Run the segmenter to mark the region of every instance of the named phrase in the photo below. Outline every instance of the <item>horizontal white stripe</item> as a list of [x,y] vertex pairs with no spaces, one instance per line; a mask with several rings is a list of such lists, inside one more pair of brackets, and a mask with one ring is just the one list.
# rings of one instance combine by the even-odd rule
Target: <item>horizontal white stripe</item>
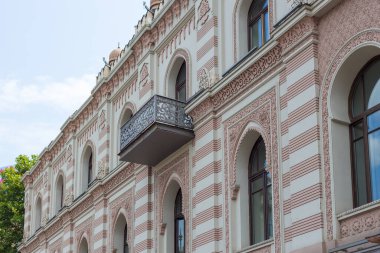
[[293,153],[290,154],[289,157],[290,164],[288,165],[291,167],[302,162],[311,157],[319,153],[319,141],[317,140],[301,148]]
[[309,202],[303,205],[298,207],[291,210],[291,213],[292,221],[295,222],[314,215],[320,213],[321,213],[321,199],[316,199],[316,200]]
[[323,236],[322,238],[323,233],[322,229],[318,229],[295,237],[293,237],[292,242],[292,250],[296,250],[302,248],[316,244],[323,241]]
[[292,181],[291,182],[290,188],[291,190],[291,194],[294,194],[299,192],[307,188],[316,184],[320,183],[320,172],[319,170],[315,170],[307,174]]
[[296,82],[298,81],[316,68],[315,62],[315,58],[312,58],[310,59],[287,76],[287,86],[288,88]]
[[304,91],[299,94],[293,98],[288,101],[288,107],[287,105],[288,111],[289,114],[302,106],[314,98],[317,97],[317,89],[315,85],[312,85]]
[[310,129],[318,124],[318,118],[317,113],[313,113],[295,124],[291,126],[289,126],[289,134],[288,132],[289,140],[290,140],[299,135]]

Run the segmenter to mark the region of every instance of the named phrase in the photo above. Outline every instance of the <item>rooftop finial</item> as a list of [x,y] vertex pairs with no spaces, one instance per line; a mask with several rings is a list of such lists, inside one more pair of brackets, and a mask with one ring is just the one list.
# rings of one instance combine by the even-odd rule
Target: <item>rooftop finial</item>
[[145,1],[143,1],[143,5],[147,11],[153,14],[154,13],[151,9],[151,8],[148,7]]

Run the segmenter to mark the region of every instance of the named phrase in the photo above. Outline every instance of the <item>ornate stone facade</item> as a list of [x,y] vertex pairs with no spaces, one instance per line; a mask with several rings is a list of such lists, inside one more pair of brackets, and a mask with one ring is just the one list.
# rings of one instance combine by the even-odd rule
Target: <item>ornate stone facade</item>
[[[347,61],[358,65],[349,69],[359,69],[369,60],[380,53],[380,26],[375,17],[380,11],[380,6],[369,0],[360,1],[348,0],[332,4],[331,0],[301,2],[274,0],[268,0],[269,41],[249,53],[246,48],[247,12],[252,0],[227,1],[205,0],[175,0],[170,1],[154,1],[153,9],[138,21],[135,35],[110,65],[100,71],[91,97],[63,126],[60,134],[42,153],[39,162],[23,178],[25,189],[25,220],[23,240],[19,247],[20,253],[83,253],[80,245],[87,245],[88,252],[118,252],[123,246],[124,236],[131,253],[174,252],[176,219],[184,219],[184,238],[178,243],[183,243],[186,252],[264,253],[297,252],[326,252],[336,247],[361,240],[378,232],[380,228],[380,207],[376,201],[357,208],[351,203],[339,204],[336,193],[347,192],[344,185],[336,183],[336,164],[333,157],[344,157],[332,147],[334,138],[332,128],[335,123],[348,128],[349,123],[331,114],[337,103],[348,106],[348,98],[332,97],[336,84],[342,89],[350,89],[352,80],[345,80],[346,85],[339,84],[339,75],[347,66]],[[188,123],[186,130],[193,138],[163,158],[154,166],[122,161],[124,149],[120,126],[123,122],[138,122],[135,117],[139,116],[150,98],[157,94],[172,102],[179,96],[175,90],[179,69],[184,62],[186,66],[186,106],[181,103]],[[272,192],[265,199],[266,215],[271,207],[274,219],[265,219],[264,239],[256,244],[252,243],[256,226],[252,218],[258,210],[250,196],[248,174],[251,159],[252,147],[260,135],[265,145],[265,166],[261,172],[272,178],[265,191]],[[152,138],[145,131],[154,129],[142,125],[128,146],[131,150]],[[181,130],[178,121],[180,111],[175,111],[165,127],[176,132]],[[180,188],[182,195],[182,213],[174,219],[174,200]],[[57,211],[57,195],[63,189],[63,207]],[[171,142],[173,138],[164,137],[158,147]],[[145,151],[138,155],[147,159],[155,155]],[[64,187],[58,188],[57,180],[62,175]],[[35,207],[40,197],[42,204],[40,211]]]

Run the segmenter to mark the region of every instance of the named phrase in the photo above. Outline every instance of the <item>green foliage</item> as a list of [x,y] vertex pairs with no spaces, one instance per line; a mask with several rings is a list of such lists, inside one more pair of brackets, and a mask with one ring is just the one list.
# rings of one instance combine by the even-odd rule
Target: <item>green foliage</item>
[[16,159],[16,163],[14,167],[10,167],[0,171],[0,245],[0,252],[15,253],[17,252],[17,243],[21,241],[23,234],[24,212],[24,187],[21,180],[24,173],[28,171],[38,160],[38,156],[32,155],[30,158],[25,155],[19,155]]

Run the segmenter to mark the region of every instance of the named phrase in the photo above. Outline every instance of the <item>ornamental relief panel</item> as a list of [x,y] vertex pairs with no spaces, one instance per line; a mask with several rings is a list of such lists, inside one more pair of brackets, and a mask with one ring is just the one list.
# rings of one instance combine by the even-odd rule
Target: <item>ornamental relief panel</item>
[[264,73],[269,75],[275,68],[280,61],[282,54],[282,48],[278,45],[270,51],[247,69],[240,74],[239,76],[229,83],[221,90],[211,98],[206,99],[195,108],[188,114],[193,118],[193,122],[196,122],[213,110],[219,109],[244,91],[248,87],[256,86],[258,84],[258,80],[264,76]]
[[374,230],[379,230],[380,228],[380,210],[378,207],[377,209],[358,215],[351,217],[348,218],[341,221],[340,222],[340,230],[341,238],[344,238],[357,235]]
[[77,252],[79,252],[79,249],[81,241],[82,238],[86,238],[89,248],[89,252],[92,252],[92,247],[90,247],[94,244],[92,241],[93,223],[94,217],[91,217],[76,227],[74,230],[75,237],[74,238],[74,244],[77,249]]
[[[158,170],[154,171],[155,185],[155,199],[157,200],[156,209],[156,223],[157,221],[156,234],[161,235],[165,233],[166,225],[163,221],[163,204],[165,192],[165,187],[167,187],[170,179],[177,181],[181,188],[182,193],[183,209],[183,215],[185,216],[186,228],[185,234],[190,236],[189,217],[190,219],[189,205],[190,201],[189,192],[189,155],[188,150],[180,155],[168,164]],[[186,236],[186,252],[190,251],[189,250],[189,236]],[[172,177],[175,176],[179,176],[180,183]],[[156,241],[156,245],[159,245],[157,240],[159,236],[154,237]]]
[[113,231],[110,233],[110,248],[112,252],[114,245],[114,233],[116,222],[118,218],[118,214],[125,216],[128,228],[127,227],[128,235],[127,241],[129,245],[133,245],[132,237],[134,238],[134,211],[134,197],[133,193],[134,191],[134,187],[125,193],[108,204],[110,210],[109,215],[110,213],[109,222],[109,231]]
[[[229,228],[230,216],[230,212],[228,204],[230,199],[234,200],[239,190],[239,185],[237,185],[237,170],[236,159],[241,142],[249,131],[257,131],[263,137],[266,149],[266,156],[268,167],[268,171],[273,175],[273,180],[274,228],[275,252],[281,252],[280,231],[280,205],[279,186],[278,163],[278,147],[276,103],[276,92],[274,88],[254,101],[223,123],[224,133],[224,164],[226,165],[224,170],[225,178],[225,185],[228,186],[229,194],[225,194],[225,199],[226,227]],[[230,232],[227,228],[226,235],[226,251],[228,252],[230,247],[229,242]],[[252,122],[261,127],[259,129],[245,129]]]
[[210,9],[209,3],[208,0],[202,0],[198,8],[198,19],[197,23],[201,26],[205,24],[209,17]]

